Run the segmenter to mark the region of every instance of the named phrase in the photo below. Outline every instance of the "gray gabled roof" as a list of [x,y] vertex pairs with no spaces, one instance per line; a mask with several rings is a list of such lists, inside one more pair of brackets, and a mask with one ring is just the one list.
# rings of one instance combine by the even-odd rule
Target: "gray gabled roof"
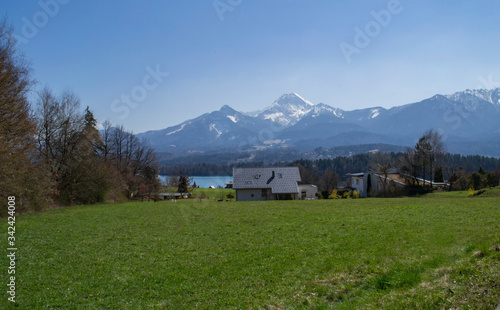
[[271,189],[273,194],[286,194],[297,193],[299,192],[297,182],[301,181],[299,170],[297,167],[281,167],[277,168],[233,168],[233,189]]

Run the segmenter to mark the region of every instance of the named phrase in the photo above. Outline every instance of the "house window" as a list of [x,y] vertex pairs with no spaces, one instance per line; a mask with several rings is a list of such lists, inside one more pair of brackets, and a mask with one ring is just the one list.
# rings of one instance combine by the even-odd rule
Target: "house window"
[[283,178],[283,174],[281,173],[279,173],[278,176],[279,178]]

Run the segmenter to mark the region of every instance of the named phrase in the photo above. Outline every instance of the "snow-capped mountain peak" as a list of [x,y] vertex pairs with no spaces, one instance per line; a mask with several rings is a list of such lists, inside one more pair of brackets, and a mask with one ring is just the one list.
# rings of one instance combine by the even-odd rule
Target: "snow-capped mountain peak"
[[304,98],[298,94],[296,93],[291,93],[303,101],[307,104],[311,106],[314,106],[314,104],[308,100]]
[[304,149],[337,145],[379,143],[410,145],[428,128],[437,128],[448,136],[448,149],[458,153],[464,152],[468,155],[471,151],[492,156],[500,156],[499,147],[500,128],[498,122],[500,118],[500,88],[489,90],[467,90],[446,96],[437,95],[422,101],[391,108],[373,107],[350,111],[332,107],[321,103],[315,105],[295,93],[283,95],[267,108],[253,117],[224,105],[221,109],[164,129],[144,133],[137,136],[147,138],[156,150],[181,154],[192,151],[219,150],[265,149],[279,147],[288,147]]
[[294,124],[298,122],[303,116],[310,112],[314,105],[314,104],[295,93],[292,93],[283,95],[270,106],[259,113],[258,117],[263,118],[261,119],[271,120],[285,126],[289,126]]
[[488,102],[495,105],[500,106],[500,88],[496,88],[492,89],[480,89],[472,90],[468,89],[464,91],[445,96],[447,98],[454,101],[461,102],[467,104],[475,104],[480,100]]
[[237,123],[239,120],[239,115],[242,113],[238,112],[229,106],[228,105],[224,105],[219,111],[221,113],[227,118],[231,120],[233,123]]

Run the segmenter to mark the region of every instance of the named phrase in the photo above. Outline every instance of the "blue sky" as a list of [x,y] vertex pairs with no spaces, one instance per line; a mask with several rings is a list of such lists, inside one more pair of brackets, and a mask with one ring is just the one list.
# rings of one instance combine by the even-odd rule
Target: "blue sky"
[[347,110],[377,106],[390,107],[419,101],[437,94],[447,94],[467,89],[500,87],[500,65],[498,58],[500,39],[500,1],[373,0],[369,1],[195,0],[190,1],[70,0],[13,1],[1,0],[1,12],[14,27],[19,43],[19,48],[31,62],[38,89],[48,86],[57,92],[70,89],[80,97],[83,107],[89,105],[100,123],[106,119],[137,133],[154,129],[161,129],[218,109],[226,104],[238,110],[246,112],[265,108],[283,94],[295,92],[315,103],[324,103]]

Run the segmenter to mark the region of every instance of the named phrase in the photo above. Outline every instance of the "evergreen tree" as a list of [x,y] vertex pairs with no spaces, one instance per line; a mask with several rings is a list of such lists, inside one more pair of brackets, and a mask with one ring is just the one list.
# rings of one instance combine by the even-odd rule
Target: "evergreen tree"
[[434,182],[441,183],[445,182],[444,181],[444,178],[443,171],[441,167],[437,167],[435,170],[434,175]]
[[188,186],[189,186],[191,181],[189,176],[185,175],[184,173],[180,172],[179,174],[178,189],[178,193],[179,193],[183,194],[188,192]]
[[103,201],[110,186],[109,177],[107,173],[105,164],[98,155],[98,149],[102,142],[99,132],[96,127],[97,123],[91,111],[87,107],[83,120],[83,127],[75,147],[75,152],[68,164],[68,173],[64,179],[60,182],[61,194],[61,201],[68,204],[76,203],[89,204]]
[[469,177],[469,187],[471,187],[476,190],[481,189],[482,180],[482,176],[477,172],[473,172]]
[[486,172],[481,165],[478,170],[478,173],[482,175],[484,175]]

